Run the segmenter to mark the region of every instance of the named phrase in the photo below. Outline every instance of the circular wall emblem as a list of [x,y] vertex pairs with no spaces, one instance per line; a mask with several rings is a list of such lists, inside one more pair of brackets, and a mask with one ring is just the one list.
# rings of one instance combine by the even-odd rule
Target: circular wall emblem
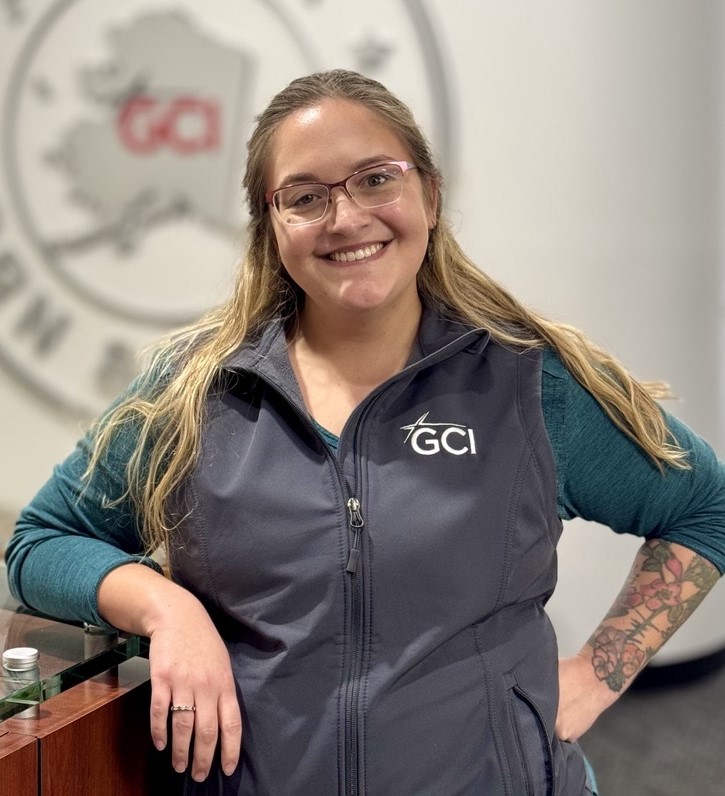
[[353,67],[382,81],[413,107],[450,173],[453,121],[443,59],[428,14],[416,0],[372,0],[363,4],[348,0],[207,0],[202,6],[193,0],[171,2],[91,0],[0,0],[2,68],[2,179],[0,183],[0,360],[17,378],[62,410],[86,418],[96,415],[135,374],[139,349],[174,328],[187,323],[226,297],[243,244],[246,222],[240,185],[245,145],[256,112],[290,79],[319,68]]

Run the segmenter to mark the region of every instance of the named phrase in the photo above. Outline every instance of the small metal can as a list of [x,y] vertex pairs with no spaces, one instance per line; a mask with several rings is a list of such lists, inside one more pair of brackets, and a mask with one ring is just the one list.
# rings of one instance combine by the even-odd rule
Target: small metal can
[[3,651],[3,667],[9,671],[14,672],[22,672],[32,670],[38,667],[39,653],[37,649],[30,647],[19,647],[10,649]]

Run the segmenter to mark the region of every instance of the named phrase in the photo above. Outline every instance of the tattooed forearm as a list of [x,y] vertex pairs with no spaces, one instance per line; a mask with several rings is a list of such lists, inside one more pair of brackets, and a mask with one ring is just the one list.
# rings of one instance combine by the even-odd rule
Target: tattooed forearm
[[642,546],[625,585],[612,608],[588,642],[592,650],[592,665],[597,678],[606,683],[614,693],[623,690],[654,654],[697,607],[718,579],[719,573],[707,560],[679,546],[653,539]]

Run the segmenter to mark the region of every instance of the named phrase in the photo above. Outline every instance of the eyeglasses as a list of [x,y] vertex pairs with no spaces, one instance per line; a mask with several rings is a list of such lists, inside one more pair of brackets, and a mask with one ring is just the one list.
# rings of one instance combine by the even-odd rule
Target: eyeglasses
[[395,161],[383,163],[357,171],[343,180],[333,183],[304,183],[282,187],[266,194],[265,201],[274,207],[285,224],[296,226],[316,223],[323,220],[330,205],[331,190],[340,186],[355,204],[362,208],[368,209],[393,204],[401,198],[403,189],[403,178],[406,172],[417,167],[405,161]]

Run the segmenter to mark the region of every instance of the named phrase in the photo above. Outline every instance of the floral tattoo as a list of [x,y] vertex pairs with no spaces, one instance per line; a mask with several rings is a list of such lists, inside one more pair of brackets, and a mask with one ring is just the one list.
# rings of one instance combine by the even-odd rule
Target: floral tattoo
[[[700,603],[719,577],[713,566],[696,555],[685,569],[668,543],[654,540],[645,544],[640,552],[641,560],[631,573],[626,584],[606,618],[588,642],[593,651],[592,665],[598,679],[605,682],[612,691],[620,692],[628,682],[647,662],[654,653],[653,648],[643,648],[643,637],[646,631],[656,631],[664,643]],[[627,624],[610,624],[609,621],[619,617],[629,619]],[[642,584],[642,572],[652,574],[652,579]]]

